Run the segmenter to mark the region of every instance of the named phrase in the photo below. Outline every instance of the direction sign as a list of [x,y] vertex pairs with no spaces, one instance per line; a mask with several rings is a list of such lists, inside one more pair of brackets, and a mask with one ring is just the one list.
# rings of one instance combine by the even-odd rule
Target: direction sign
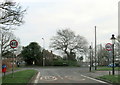
[[108,51],[112,51],[112,44],[111,43],[107,43],[105,46],[106,50]]
[[18,42],[15,40],[11,40],[10,43],[10,47],[12,48],[16,48],[18,46]]

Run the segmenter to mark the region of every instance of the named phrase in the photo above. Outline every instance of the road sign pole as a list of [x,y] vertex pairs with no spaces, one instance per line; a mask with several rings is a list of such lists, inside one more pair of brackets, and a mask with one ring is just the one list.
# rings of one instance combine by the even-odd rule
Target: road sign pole
[[10,47],[13,48],[13,52],[12,63],[12,79],[14,76],[14,47],[15,49],[18,45],[18,42],[15,40],[11,40],[10,43]]
[[12,78],[14,78],[14,49],[13,47],[13,52],[12,63]]

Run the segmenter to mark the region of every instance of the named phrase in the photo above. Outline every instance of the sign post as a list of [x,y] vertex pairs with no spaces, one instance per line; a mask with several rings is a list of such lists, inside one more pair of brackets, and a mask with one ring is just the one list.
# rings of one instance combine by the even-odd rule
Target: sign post
[[[109,53],[110,56],[110,51],[112,51],[112,44],[111,43],[107,43],[105,46],[106,49]],[[111,74],[110,70],[109,72],[109,76]],[[108,56],[109,60],[111,59],[109,58]],[[110,63],[110,62],[111,61],[107,62]]]
[[12,65],[12,77],[14,77],[13,73],[14,75],[14,48],[17,48],[18,44],[19,43],[15,40],[11,40],[10,43],[10,47],[13,48],[13,58],[12,62],[13,60]]

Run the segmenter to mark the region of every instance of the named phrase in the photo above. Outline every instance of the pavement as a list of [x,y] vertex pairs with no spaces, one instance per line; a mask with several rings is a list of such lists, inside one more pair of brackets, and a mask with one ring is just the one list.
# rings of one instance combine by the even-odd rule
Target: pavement
[[[93,72],[89,72],[85,74],[84,75],[95,78],[106,75],[112,75],[112,71],[97,71]],[[115,75],[118,75],[118,71],[115,71]]]

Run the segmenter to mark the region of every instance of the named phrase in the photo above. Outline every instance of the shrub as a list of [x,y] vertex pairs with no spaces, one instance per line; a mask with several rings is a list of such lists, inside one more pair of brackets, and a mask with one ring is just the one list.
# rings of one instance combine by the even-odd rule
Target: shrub
[[66,60],[54,60],[53,62],[53,66],[77,66],[77,61],[72,61],[68,60],[70,61]]
[[54,60],[53,63],[54,66],[63,66],[64,61],[62,60]]

